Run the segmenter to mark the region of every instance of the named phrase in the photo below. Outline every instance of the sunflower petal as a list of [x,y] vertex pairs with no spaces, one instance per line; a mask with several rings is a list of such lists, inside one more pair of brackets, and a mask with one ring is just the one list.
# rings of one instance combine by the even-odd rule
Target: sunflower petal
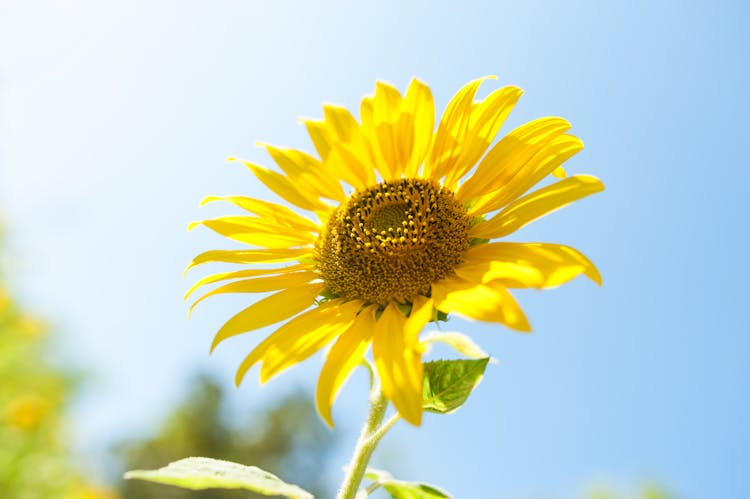
[[470,82],[457,92],[448,105],[442,117],[434,138],[431,149],[428,154],[425,163],[424,176],[433,179],[438,180],[448,173],[455,164],[462,152],[462,148],[465,143],[465,137],[469,129],[471,112],[474,105],[474,97],[481,83],[489,79],[495,79],[495,76],[487,76]]
[[220,329],[215,336],[211,348],[212,352],[217,345],[228,338],[282,321],[301,312],[313,304],[315,299],[325,287],[325,283],[310,283],[286,289],[262,299],[246,308],[228,320]]
[[272,274],[284,274],[292,272],[297,272],[303,270],[311,270],[315,267],[308,265],[298,264],[285,267],[256,269],[248,269],[236,271],[213,274],[204,277],[197,281],[184,295],[184,300],[187,300],[196,290],[202,286],[226,280],[266,276]]
[[301,285],[313,281],[319,277],[317,273],[311,272],[296,272],[266,277],[262,277],[251,279],[245,279],[229,283],[219,287],[203,295],[199,298],[190,306],[189,315],[198,304],[207,298],[218,294],[241,293],[262,293]]
[[332,406],[341,388],[351,373],[361,362],[372,340],[373,331],[375,324],[375,314],[376,306],[370,306],[359,314],[348,330],[341,335],[328,353],[326,361],[321,371],[316,390],[316,403],[318,411],[326,422],[333,428]]
[[454,166],[447,174],[445,183],[449,188],[454,189],[457,182],[462,177],[477,163],[492,142],[508,116],[523,93],[522,89],[512,86],[507,86],[493,92],[486,98],[475,106],[472,111],[469,129],[466,135],[462,153]]
[[338,144],[330,153],[326,161],[326,165],[329,170],[336,173],[340,179],[352,186],[357,190],[363,189],[370,185],[375,183],[375,179],[373,171],[362,161],[361,157],[348,146],[344,144]]
[[335,299],[314,308],[290,320],[259,344],[243,361],[236,375],[236,383],[240,384],[247,371],[258,361],[262,361],[261,384],[285,369],[304,360],[322,348],[342,332],[350,327],[363,303],[357,300],[346,302],[340,299]]
[[326,160],[334,144],[338,142],[348,142],[351,138],[353,132],[359,125],[349,111],[345,107],[329,104],[323,106],[325,120],[321,121],[306,119],[301,120],[305,125],[313,143],[322,161]]
[[303,259],[312,256],[312,248],[276,248],[274,249],[250,250],[210,250],[202,253],[193,258],[193,259],[185,270],[185,274],[192,268],[210,262],[217,262],[241,264],[264,263],[277,263],[286,262]]
[[456,313],[468,318],[483,321],[500,323],[518,331],[527,332],[532,329],[519,305],[507,289],[495,281],[484,284],[473,283],[456,277],[450,277],[432,285],[432,291],[437,309],[445,313]]
[[316,150],[323,161],[325,161],[331,149],[330,140],[327,135],[327,132],[325,122],[309,119],[301,119],[301,121],[305,126]]
[[319,197],[323,197],[343,203],[347,199],[340,183],[334,178],[328,175],[320,161],[306,153],[294,149],[280,148],[267,144],[261,144],[268,152],[272,158],[297,188],[305,192],[314,193]]
[[562,118],[556,117],[547,117],[531,121],[513,130],[496,144],[481,161],[473,175],[466,180],[459,188],[456,194],[457,198],[463,201],[468,201],[481,195],[501,188],[507,184],[537,152],[556,137],[562,134],[571,127],[570,123]]
[[246,244],[270,248],[282,248],[313,244],[317,237],[309,232],[282,226],[264,218],[244,216],[228,216],[193,222],[187,228],[191,231],[195,226],[202,225],[227,238]]
[[603,190],[604,186],[597,178],[587,175],[575,175],[533,192],[515,201],[495,216],[486,221],[481,222],[471,229],[470,235],[474,237],[491,239],[505,236],[540,218],[573,202],[587,196]]
[[292,227],[296,229],[311,232],[319,232],[320,228],[315,222],[294,212],[286,206],[262,200],[241,196],[232,195],[234,196],[207,196],[201,202],[201,206],[214,202],[221,201],[229,202],[247,211],[267,220],[272,220],[277,224]]
[[339,178],[351,185],[356,189],[362,189],[375,182],[375,175],[373,166],[376,162],[367,139],[364,134],[363,130],[348,110],[342,107],[328,104],[324,106],[325,123],[329,150],[324,159],[324,166],[329,175]]
[[413,303],[412,316],[408,320],[394,304],[388,305],[375,325],[373,341],[373,354],[385,395],[394,405],[404,419],[416,426],[421,425],[422,411],[422,366],[421,357],[422,349],[417,336],[432,314],[432,300],[424,300]]
[[564,167],[560,166],[558,166],[553,170],[551,174],[555,177],[561,179],[566,177],[567,173]]
[[[569,246],[551,243],[533,243],[495,242],[471,248],[466,254],[466,264],[488,269],[482,282],[500,279],[510,287],[553,287],[564,283],[581,274],[585,275],[600,286],[602,282],[601,276],[597,268],[583,253]],[[506,277],[497,274],[492,271],[492,265],[510,263],[518,266],[536,270],[541,278],[537,285],[519,286],[512,286]]]
[[246,161],[230,158],[230,161],[240,161],[265,185],[276,194],[290,203],[304,209],[312,211],[324,211],[328,209],[327,205],[318,199],[306,192],[300,190],[286,177],[278,173]]
[[[372,102],[373,112],[372,135],[376,140],[380,154],[383,160],[379,168],[381,174],[385,180],[391,180],[400,176],[404,169],[408,152],[410,152],[414,136],[399,129],[402,116],[400,110],[402,97],[395,87],[385,82],[379,81],[376,84],[376,91]],[[365,123],[363,119],[363,128]]]
[[512,260],[508,261],[474,258],[467,253],[464,262],[457,266],[455,270],[457,276],[469,282],[482,283],[498,280],[508,287],[543,287],[545,278],[540,270],[523,262]]
[[415,78],[412,79],[402,102],[402,110],[410,116],[411,129],[406,132],[413,133],[414,138],[410,156],[404,171],[404,177],[409,178],[416,177],[429,147],[434,128],[435,114],[434,102],[430,87]]
[[470,210],[470,214],[481,215],[501,208],[523,194],[551,173],[559,170],[562,164],[583,149],[583,142],[577,137],[565,133],[554,138],[525,163],[519,166],[502,187],[494,191],[479,197]]

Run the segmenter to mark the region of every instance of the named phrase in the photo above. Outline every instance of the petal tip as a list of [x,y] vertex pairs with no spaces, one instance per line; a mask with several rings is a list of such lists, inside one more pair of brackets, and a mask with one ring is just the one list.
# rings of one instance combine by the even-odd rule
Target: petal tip
[[411,414],[407,414],[400,411],[401,417],[410,424],[416,427],[420,427],[422,423],[423,416],[423,412],[421,408],[417,411],[415,411]]
[[213,354],[214,351],[218,345],[222,340],[217,337],[215,337],[212,343],[209,351],[209,355]]
[[329,404],[325,404],[324,402],[318,401],[317,404],[317,409],[319,414],[329,428],[333,429],[335,426],[333,421],[331,408]]

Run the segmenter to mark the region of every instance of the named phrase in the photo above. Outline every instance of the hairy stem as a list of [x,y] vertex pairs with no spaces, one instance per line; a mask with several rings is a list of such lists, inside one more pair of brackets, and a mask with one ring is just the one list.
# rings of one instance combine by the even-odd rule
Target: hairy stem
[[345,478],[335,499],[355,499],[371,456],[379,441],[385,433],[395,422],[390,421],[382,427],[379,427],[384,417],[388,404],[387,399],[376,385],[370,393],[370,409],[368,417],[357,443],[352,457],[348,465]]

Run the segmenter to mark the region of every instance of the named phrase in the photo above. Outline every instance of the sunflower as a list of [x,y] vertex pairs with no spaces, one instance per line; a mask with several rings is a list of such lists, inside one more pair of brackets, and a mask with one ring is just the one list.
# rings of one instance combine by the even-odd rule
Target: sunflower
[[[200,297],[193,306],[210,296],[226,293],[270,293],[230,318],[216,334],[211,349],[230,337],[286,321],[246,356],[235,377],[238,385],[252,366],[259,363],[262,383],[332,343],[317,383],[316,400],[319,413],[332,426],[331,406],[347,377],[363,360],[370,346],[384,394],[407,421],[419,426],[422,415],[422,345],[418,336],[428,322],[445,319],[451,313],[475,320],[499,323],[518,331],[530,331],[529,321],[508,289],[556,287],[582,274],[600,284],[598,269],[581,252],[561,244],[496,241],[553,211],[604,188],[600,180],[588,175],[567,176],[561,165],[584,147],[579,138],[566,133],[572,125],[560,117],[544,117],[519,126],[493,145],[497,133],[523,92],[515,86],[505,86],[478,100],[475,93],[488,77],[469,82],[451,99],[435,130],[435,107],[429,86],[414,78],[403,95],[389,83],[377,82],[375,93],[362,99],[359,122],[345,107],[324,104],[322,120],[303,120],[319,157],[297,150],[262,144],[282,173],[239,159],[267,188],[296,208],[242,196],[208,197],[203,202],[226,201],[248,213],[194,222],[250,248],[206,251],[195,258],[188,268],[214,261],[255,266],[202,278],[187,292],[186,299],[200,286],[226,282]],[[545,179],[554,180],[529,193],[530,189]],[[313,213],[314,220],[297,213],[300,209]]]

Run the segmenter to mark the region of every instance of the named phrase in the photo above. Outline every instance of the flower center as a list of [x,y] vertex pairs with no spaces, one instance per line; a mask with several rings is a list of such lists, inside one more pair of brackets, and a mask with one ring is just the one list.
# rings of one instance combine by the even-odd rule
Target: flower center
[[355,194],[333,214],[317,243],[318,268],[331,294],[348,299],[358,299],[383,306],[390,302],[409,303],[417,294],[429,295],[431,284],[453,274],[454,267],[461,262],[462,254],[469,246],[471,219],[451,191],[430,180],[422,179],[401,179],[381,183]]

